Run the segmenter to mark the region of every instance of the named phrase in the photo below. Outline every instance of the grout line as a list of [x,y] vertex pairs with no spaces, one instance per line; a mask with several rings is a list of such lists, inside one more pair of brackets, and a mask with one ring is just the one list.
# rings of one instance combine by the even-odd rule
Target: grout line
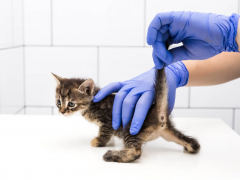
[[99,70],[100,72],[99,65],[99,47],[97,47],[97,84],[99,87],[99,78],[100,80],[99,75]]
[[13,114],[18,114],[20,111],[24,109],[24,106],[22,107],[15,113]]
[[210,109],[212,109],[219,110],[217,109],[221,110],[219,109],[223,110],[225,109],[225,110],[240,109],[240,108],[230,107],[190,107],[192,108],[186,107],[176,107],[173,109],[207,109],[205,110]]
[[143,26],[143,34],[144,32],[143,37],[143,46],[145,46],[146,36],[145,38],[146,31],[145,27],[146,29],[146,0],[144,0],[144,11],[143,24],[144,28]]
[[188,108],[190,108],[190,98],[191,88],[189,86],[188,99]]
[[51,33],[50,31],[51,37],[51,46],[53,46],[53,0],[50,0],[50,22],[51,20],[50,25],[51,26],[50,29]]
[[[228,110],[231,109],[229,110],[235,109],[233,110],[239,109],[240,109],[240,108],[230,107],[190,107],[192,108],[184,107],[176,107],[173,109],[217,109],[215,110],[220,109],[218,110],[222,109],[220,110],[224,109]],[[29,107],[42,108],[54,108],[54,106],[46,106],[42,105],[44,106],[38,105],[27,105],[29,106],[25,106],[25,108]]]
[[29,107],[34,108],[52,108],[54,106],[48,106],[34,105],[27,105],[29,106],[25,106],[25,108]]
[[232,124],[232,128],[234,131],[235,125],[235,108],[233,108],[233,118],[232,122],[233,120]]
[[11,49],[16,48],[23,47],[23,45],[18,45],[20,46],[15,46],[3,48],[0,49],[0,51],[3,50]]
[[53,106],[51,107],[52,115],[54,115],[54,107]]
[[149,46],[106,46],[102,45],[104,46],[92,45],[25,45],[25,47],[94,47],[94,48],[98,47],[113,48],[152,48]]

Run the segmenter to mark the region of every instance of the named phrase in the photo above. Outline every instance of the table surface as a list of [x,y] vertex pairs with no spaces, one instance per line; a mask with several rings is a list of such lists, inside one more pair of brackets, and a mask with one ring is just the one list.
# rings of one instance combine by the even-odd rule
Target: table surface
[[77,179],[93,179],[116,180],[120,179],[143,180],[157,179],[180,180],[201,180],[215,179],[219,180],[226,179],[231,180],[240,179],[240,137],[220,119],[186,118],[175,118],[174,121],[177,128],[186,134],[196,137],[199,141],[201,145],[201,149],[199,153],[194,155],[184,152],[182,147],[172,142],[168,142],[161,138],[147,143],[143,145],[143,153],[140,159],[132,163],[111,163],[103,161],[102,157],[105,152],[110,149],[121,149],[123,145],[121,140],[114,137],[106,147],[96,148],[90,145],[91,140],[98,134],[98,127],[88,122],[79,116],[66,117],[60,116],[54,116],[12,115],[0,115],[0,178],[3,179],[31,180],[66,179],[72,180]]

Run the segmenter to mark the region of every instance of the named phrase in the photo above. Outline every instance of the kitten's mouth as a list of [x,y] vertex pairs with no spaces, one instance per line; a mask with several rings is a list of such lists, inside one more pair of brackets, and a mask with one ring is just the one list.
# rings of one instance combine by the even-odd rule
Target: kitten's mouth
[[72,114],[68,114],[64,113],[64,115],[62,112],[62,116],[63,115],[66,117],[72,116],[70,115]]

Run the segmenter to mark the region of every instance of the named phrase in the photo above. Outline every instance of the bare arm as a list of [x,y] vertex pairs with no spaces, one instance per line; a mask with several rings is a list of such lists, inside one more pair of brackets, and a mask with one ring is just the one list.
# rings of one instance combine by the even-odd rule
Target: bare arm
[[189,72],[189,78],[188,82],[186,86],[207,86],[221,84],[235,79],[240,77],[240,53],[236,52],[222,52],[222,53],[215,56],[211,58],[204,60],[194,60],[182,61],[185,65]]

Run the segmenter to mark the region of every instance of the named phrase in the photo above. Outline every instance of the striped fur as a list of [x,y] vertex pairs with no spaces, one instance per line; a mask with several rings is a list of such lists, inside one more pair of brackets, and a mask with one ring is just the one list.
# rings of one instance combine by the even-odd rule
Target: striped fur
[[[99,135],[91,141],[91,145],[95,147],[101,147],[105,146],[113,135],[123,139],[125,148],[119,151],[109,150],[103,157],[104,160],[108,162],[131,162],[139,158],[140,158],[142,152],[141,148],[143,143],[156,139],[161,137],[168,141],[172,141],[183,146],[186,151],[190,153],[194,153],[199,152],[200,146],[197,140],[192,137],[185,135],[176,129],[171,121],[170,114],[168,108],[168,92],[165,72],[164,68],[160,70],[156,69],[155,76],[156,74],[155,85],[155,93],[156,101],[150,109],[139,133],[134,136],[130,134],[130,126],[131,122],[123,129],[122,124],[118,130],[114,130],[112,127],[112,108],[115,95],[111,94],[99,102],[95,103],[91,102],[93,98],[100,89],[92,84],[90,86],[89,83],[94,81],[88,80],[87,92],[84,95],[85,89],[78,91],[79,87],[84,87],[84,83],[87,80],[81,79],[66,79],[55,76],[57,82],[56,95],[56,100],[60,99],[67,102],[61,102],[65,107],[58,106],[60,112],[67,112],[72,115],[75,112],[80,111],[83,117],[99,126]],[[68,108],[65,104],[73,99],[76,101],[76,108]],[[94,86],[94,90],[90,88]]]

